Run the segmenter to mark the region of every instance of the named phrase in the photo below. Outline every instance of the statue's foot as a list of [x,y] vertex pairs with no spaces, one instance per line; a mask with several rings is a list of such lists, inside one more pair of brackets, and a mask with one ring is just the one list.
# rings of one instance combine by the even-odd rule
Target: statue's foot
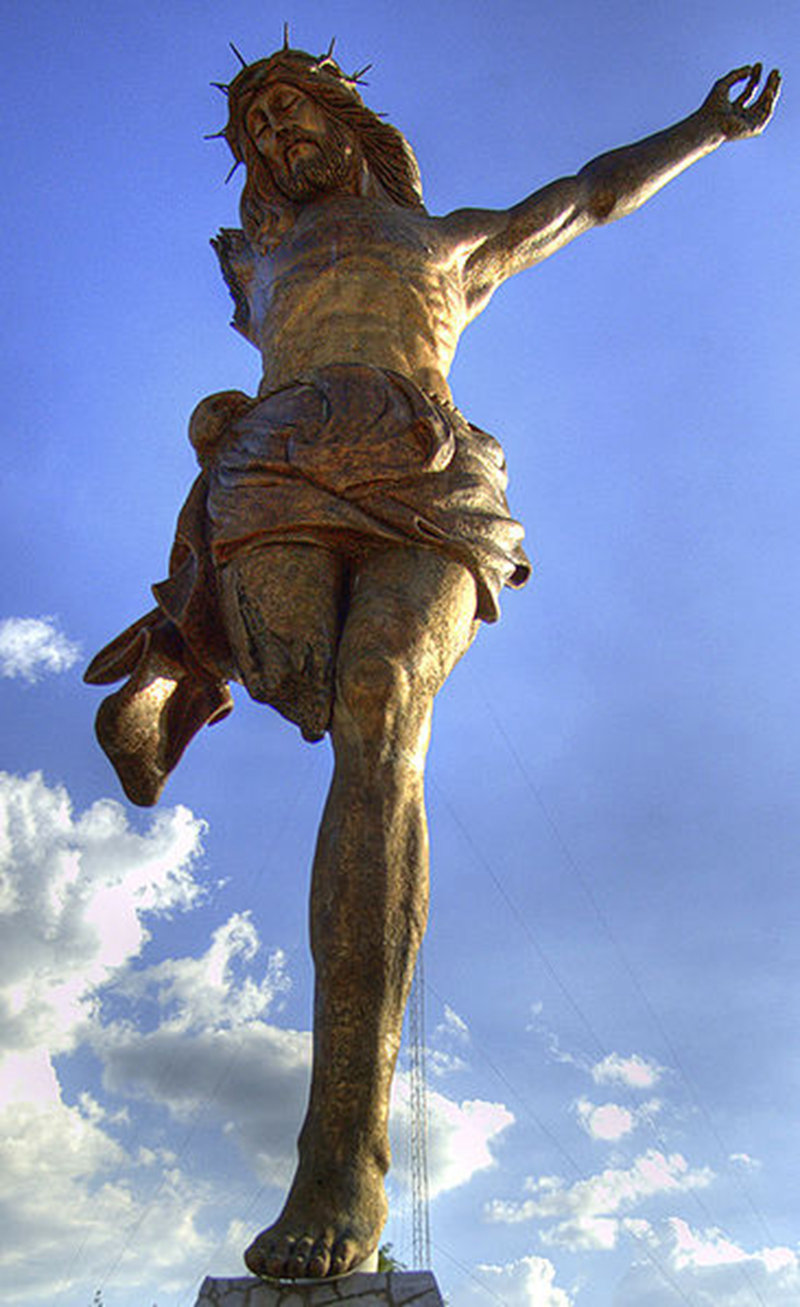
[[351,1166],[312,1175],[306,1180],[299,1172],[283,1210],[277,1221],[257,1236],[243,1256],[250,1272],[262,1277],[296,1279],[333,1277],[348,1274],[364,1262],[377,1247],[388,1212],[382,1174],[378,1167]]

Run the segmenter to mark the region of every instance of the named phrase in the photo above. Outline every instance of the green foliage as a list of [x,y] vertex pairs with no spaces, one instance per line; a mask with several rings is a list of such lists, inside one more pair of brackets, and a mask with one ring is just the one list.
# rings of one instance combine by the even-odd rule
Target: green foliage
[[378,1272],[400,1271],[404,1271],[408,1269],[407,1265],[398,1260],[392,1253],[392,1244],[388,1242],[379,1247],[378,1254]]

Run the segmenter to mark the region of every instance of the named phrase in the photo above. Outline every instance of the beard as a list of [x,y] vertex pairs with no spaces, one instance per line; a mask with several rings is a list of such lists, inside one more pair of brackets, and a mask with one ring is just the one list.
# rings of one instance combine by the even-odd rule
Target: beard
[[[350,134],[336,121],[328,119],[324,138],[310,137],[300,132],[288,131],[282,141],[278,159],[270,165],[277,188],[290,200],[302,202],[310,200],[317,194],[352,190],[354,179],[357,174],[357,154]],[[308,147],[292,156],[292,145],[303,144]]]

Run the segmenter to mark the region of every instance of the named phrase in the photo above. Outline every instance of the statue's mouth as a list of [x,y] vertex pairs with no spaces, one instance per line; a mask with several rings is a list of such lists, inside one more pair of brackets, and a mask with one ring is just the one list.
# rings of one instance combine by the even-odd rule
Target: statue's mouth
[[297,154],[301,155],[311,147],[319,149],[319,143],[311,137],[292,133],[284,141],[282,145],[282,150],[285,161],[290,162]]

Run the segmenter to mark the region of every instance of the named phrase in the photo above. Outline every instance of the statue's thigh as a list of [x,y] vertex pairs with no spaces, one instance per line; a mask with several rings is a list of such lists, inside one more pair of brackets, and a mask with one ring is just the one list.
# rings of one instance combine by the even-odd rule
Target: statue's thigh
[[361,658],[383,657],[395,660],[414,689],[424,696],[435,696],[452,668],[474,640],[479,624],[476,618],[476,588],[473,576],[464,566],[430,549],[407,547],[374,552],[358,565],[353,576],[347,614],[339,646],[339,672],[345,671]]
[[344,564],[331,550],[308,544],[264,544],[237,555],[220,572],[220,600],[227,633],[243,683],[253,698],[269,704],[300,726],[307,738],[319,738],[327,728],[330,716],[333,679],[341,621]]

